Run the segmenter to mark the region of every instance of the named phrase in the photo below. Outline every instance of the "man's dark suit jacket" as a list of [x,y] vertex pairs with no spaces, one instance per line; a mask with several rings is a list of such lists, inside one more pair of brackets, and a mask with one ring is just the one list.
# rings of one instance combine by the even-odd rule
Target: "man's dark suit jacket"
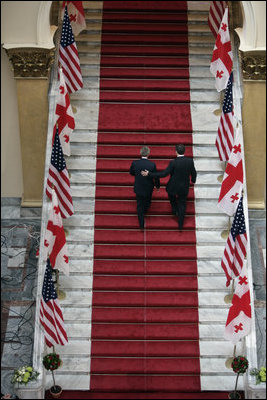
[[197,174],[195,168],[193,159],[188,157],[183,156],[181,157],[177,157],[170,162],[168,166],[164,171],[158,172],[149,172],[149,176],[162,178],[170,175],[170,178],[166,186],[166,190],[170,195],[183,194],[188,194],[190,183],[190,176],[192,182],[195,183]]
[[155,163],[147,159],[141,158],[143,159],[136,160],[132,162],[129,173],[134,176],[135,176],[134,191],[138,196],[148,197],[151,196],[154,187],[155,185],[158,189],[160,186],[160,182],[159,178],[155,178],[155,179],[150,176],[144,177],[141,175],[141,171],[146,169],[147,170],[151,172],[155,172],[157,171]]

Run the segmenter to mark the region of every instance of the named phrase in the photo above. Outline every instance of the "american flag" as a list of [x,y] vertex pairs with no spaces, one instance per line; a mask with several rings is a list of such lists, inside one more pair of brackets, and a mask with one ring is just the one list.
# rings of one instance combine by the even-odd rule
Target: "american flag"
[[231,47],[231,43],[229,30],[228,15],[228,8],[226,8],[220,27],[216,40],[213,52],[211,61],[210,70],[211,74],[215,77],[215,86],[218,92],[226,88],[230,75],[232,71],[233,61],[233,55]]
[[81,72],[80,63],[78,52],[71,26],[67,10],[67,7],[65,7],[64,19],[63,20],[62,32],[59,50],[59,68],[61,65],[63,72],[67,88],[69,93],[75,92],[83,87],[83,81]]
[[225,9],[227,5],[227,1],[212,1],[210,7],[208,19],[208,24],[215,38],[217,37],[218,32],[224,13]]
[[67,90],[63,74],[61,68],[59,68],[59,73],[60,81],[56,101],[55,119],[55,123],[53,133],[53,142],[55,137],[56,129],[56,124],[58,127],[58,131],[63,153],[69,156],[70,154],[70,135],[75,127],[75,123],[71,106],[70,101],[69,94]]
[[232,304],[229,311],[226,323],[224,337],[229,340],[235,345],[239,340],[250,333],[251,329],[252,322],[251,315],[251,301],[249,285],[246,263],[244,261],[244,265],[240,274],[238,278],[235,279],[235,289],[234,294],[232,300]]
[[67,275],[69,275],[69,261],[67,248],[66,243],[66,239],[65,232],[63,226],[59,207],[56,193],[54,189],[52,189],[52,201],[51,208],[44,241],[45,259],[49,257],[52,268],[60,270]]
[[229,234],[221,263],[221,265],[225,273],[227,279],[226,286],[229,286],[230,282],[234,277],[239,276],[242,270],[244,260],[246,256],[247,250],[247,238],[245,222],[244,214],[243,209],[243,197],[241,197],[237,209],[230,232]]
[[232,148],[230,156],[224,174],[218,201],[218,208],[230,216],[233,216],[236,211],[241,195],[243,184],[244,173],[243,172],[242,147],[241,135],[239,125],[236,129],[234,145]]
[[62,150],[57,129],[55,136],[51,157],[51,161],[47,180],[46,191],[47,196],[52,200],[52,191],[53,186],[57,195],[60,210],[62,218],[66,218],[72,215],[74,211],[71,193],[70,188],[69,176]]
[[234,140],[233,114],[233,97],[232,92],[233,76],[233,72],[231,72],[230,76],[225,93],[221,118],[219,123],[218,132],[216,140],[216,146],[218,151],[219,157],[221,161],[226,161],[229,159],[233,144]]
[[52,278],[51,267],[49,259],[47,259],[47,263],[44,278],[42,291],[42,295],[40,309],[40,322],[43,326],[44,330],[45,341],[48,347],[58,344],[65,345],[68,341],[67,335],[65,329],[63,315],[57,297],[57,295]]

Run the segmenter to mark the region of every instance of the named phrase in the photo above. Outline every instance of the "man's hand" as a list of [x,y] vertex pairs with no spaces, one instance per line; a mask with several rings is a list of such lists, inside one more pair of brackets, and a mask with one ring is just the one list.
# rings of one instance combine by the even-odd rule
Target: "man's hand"
[[142,170],[141,172],[142,176],[146,177],[147,175],[148,177],[149,171],[147,170]]

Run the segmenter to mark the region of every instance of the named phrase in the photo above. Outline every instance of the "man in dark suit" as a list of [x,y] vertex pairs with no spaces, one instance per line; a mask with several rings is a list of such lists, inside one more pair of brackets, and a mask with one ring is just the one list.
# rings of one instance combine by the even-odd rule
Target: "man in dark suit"
[[195,184],[197,174],[195,168],[193,159],[188,157],[184,157],[185,150],[185,146],[182,144],[178,144],[176,147],[176,151],[177,157],[171,161],[168,166],[164,171],[158,172],[143,171],[140,173],[144,176],[149,176],[153,178],[158,177],[164,177],[170,175],[170,178],[167,184],[166,189],[172,209],[172,213],[178,216],[179,229],[182,230],[183,226],[184,217],[186,208],[186,202],[190,184],[190,176],[191,178],[191,182]]
[[150,153],[150,149],[146,146],[143,146],[140,151],[141,159],[132,162],[129,173],[134,176],[135,176],[134,191],[136,195],[137,205],[137,211],[139,222],[140,228],[144,230],[144,215],[148,210],[151,202],[152,194],[154,186],[156,186],[158,190],[160,186],[160,182],[159,178],[153,178],[149,176],[146,177],[141,175],[141,171],[144,170],[155,172],[157,171],[156,166],[152,161],[148,160],[148,157]]

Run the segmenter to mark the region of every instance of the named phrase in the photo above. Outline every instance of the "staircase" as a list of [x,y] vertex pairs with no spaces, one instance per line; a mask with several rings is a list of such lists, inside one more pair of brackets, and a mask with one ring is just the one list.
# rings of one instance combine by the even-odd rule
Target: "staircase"
[[[66,160],[70,175],[75,214],[64,221],[70,258],[70,277],[60,275],[60,287],[66,294],[66,298],[60,301],[69,339],[68,345],[56,349],[63,359],[63,365],[56,373],[56,382],[66,390],[82,390],[109,394],[126,391],[129,399],[132,392],[148,392],[144,398],[149,398],[149,392],[161,393],[161,398],[169,398],[173,395],[194,396],[178,398],[201,398],[200,391],[209,391],[213,398],[228,398],[224,391],[234,390],[235,376],[225,365],[226,358],[233,356],[233,345],[222,338],[229,305],[224,303],[224,296],[229,293],[225,288],[225,277],[219,264],[226,244],[220,233],[229,227],[228,217],[218,211],[217,204],[220,188],[218,177],[224,172],[224,163],[219,161],[214,143],[219,119],[213,112],[220,108],[219,99],[209,68],[214,41],[207,24],[209,1],[153,1],[137,2],[129,11],[129,2],[121,1],[106,2],[104,14],[102,10],[103,1],[83,1],[88,28],[76,38],[84,80],[84,88],[71,96],[76,128],[71,139],[71,156]],[[151,149],[151,159],[155,161],[159,170],[166,168],[170,159],[175,157],[174,145],[179,142],[186,143],[186,155],[193,156],[198,174],[196,186],[190,188],[183,233],[178,232],[176,219],[172,217],[165,189],[167,178],[161,180],[162,186],[159,192],[154,192],[144,232],[139,231],[132,177],[128,173],[132,159],[138,159],[141,146],[146,143]],[[145,123],[154,112],[158,116],[149,126]],[[47,389],[53,384],[49,373],[46,379]],[[188,3],[188,18],[182,5]],[[145,107],[146,118],[140,120]],[[241,349],[237,345],[236,354],[241,354]],[[101,38],[102,50],[100,67]]]

